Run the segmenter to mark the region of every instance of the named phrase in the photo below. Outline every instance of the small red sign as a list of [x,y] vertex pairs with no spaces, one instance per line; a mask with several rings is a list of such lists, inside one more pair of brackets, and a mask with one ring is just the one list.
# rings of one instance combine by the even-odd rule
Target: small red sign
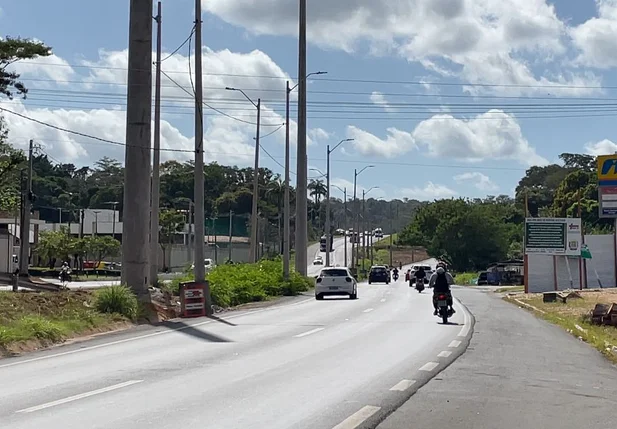
[[617,186],[599,186],[600,193],[603,194],[617,194]]

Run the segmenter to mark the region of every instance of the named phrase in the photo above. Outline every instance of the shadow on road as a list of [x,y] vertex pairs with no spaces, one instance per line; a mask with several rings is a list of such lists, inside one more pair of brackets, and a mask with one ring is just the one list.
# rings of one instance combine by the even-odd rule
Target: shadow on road
[[221,323],[231,326],[239,326],[227,320],[220,318],[216,316],[209,316],[208,318]]
[[195,337],[201,339],[205,341],[219,343],[228,343],[233,342],[226,338],[213,334],[203,331],[189,325],[184,322],[180,322],[164,321],[160,325],[184,334]]

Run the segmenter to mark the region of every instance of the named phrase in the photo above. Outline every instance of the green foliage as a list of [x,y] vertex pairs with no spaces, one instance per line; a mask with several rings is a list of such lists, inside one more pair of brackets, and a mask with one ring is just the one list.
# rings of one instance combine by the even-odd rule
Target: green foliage
[[91,258],[97,262],[97,265],[107,257],[114,257],[119,255],[121,247],[121,243],[117,240],[108,236],[89,236],[81,239],[73,237],[68,234],[68,228],[63,227],[58,231],[42,231],[39,236],[39,241],[36,250],[40,257],[50,260],[55,259],[68,260],[71,255],[79,255]]
[[102,313],[119,314],[132,320],[137,318],[139,311],[139,305],[136,297],[129,287],[121,285],[117,285],[100,289],[95,292],[95,306],[98,311]]
[[16,95],[25,97],[27,93],[27,89],[19,79],[20,75],[16,72],[7,70],[7,67],[21,60],[28,59],[34,59],[40,57],[45,57],[51,55],[51,48],[39,42],[27,39],[7,37],[0,40],[0,93],[11,99]]
[[[307,290],[313,286],[313,281],[292,271],[289,280],[285,281],[283,277],[281,259],[264,260],[254,264],[230,264],[218,265],[209,272],[207,276],[210,286],[213,304],[223,307],[229,307],[251,302],[264,301],[273,297],[294,295]],[[182,278],[174,279],[168,287],[174,293],[178,293],[180,283],[193,280],[192,274],[188,274]]]
[[397,236],[401,244],[421,246],[425,247],[431,256],[448,260],[456,271],[484,269],[489,263],[503,259],[507,256],[510,243],[517,240],[520,242],[522,215],[516,208],[513,201],[506,196],[472,200],[458,199],[441,200],[421,206],[413,222]]
[[172,244],[175,235],[183,230],[185,225],[185,219],[184,214],[173,209],[164,209],[160,211],[159,219],[161,242],[162,243]]
[[470,272],[466,272],[462,273],[456,274],[455,279],[455,284],[460,285],[470,285],[474,284],[474,282],[478,277],[478,273]]

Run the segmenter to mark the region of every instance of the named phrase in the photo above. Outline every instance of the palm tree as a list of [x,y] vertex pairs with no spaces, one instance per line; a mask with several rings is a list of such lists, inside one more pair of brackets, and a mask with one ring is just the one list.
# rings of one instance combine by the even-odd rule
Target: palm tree
[[318,225],[318,229],[320,224],[320,207],[321,197],[327,196],[327,188],[322,180],[316,179],[318,180],[311,180],[309,184],[308,183],[308,188],[310,192],[310,196],[314,197],[315,203],[315,210],[313,213],[317,212],[318,216],[317,217]]

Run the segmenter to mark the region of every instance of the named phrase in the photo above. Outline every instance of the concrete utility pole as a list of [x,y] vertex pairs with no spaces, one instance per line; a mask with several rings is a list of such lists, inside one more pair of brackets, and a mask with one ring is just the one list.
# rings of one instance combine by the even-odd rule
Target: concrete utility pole
[[22,219],[20,223],[20,240],[19,273],[20,277],[28,278],[29,256],[29,239],[31,215],[31,211],[33,199],[32,187],[33,165],[33,158],[34,144],[33,140],[29,140],[28,165],[28,170],[25,189],[23,196],[23,206]]
[[[203,85],[202,62],[202,19],[201,0],[195,0],[195,121],[195,161],[194,184],[194,204],[195,209],[194,218],[195,222],[194,259],[194,272],[195,282],[205,284],[205,252],[204,245],[205,230],[204,185],[204,162],[203,139],[204,130],[203,119]],[[205,289],[206,312],[208,316],[212,314],[212,303],[209,285]]]
[[345,266],[348,266],[348,261],[347,238],[347,233],[348,229],[347,220],[347,191],[346,187],[342,188],[336,185],[331,185],[343,192],[344,198],[343,203],[344,211],[344,220],[343,224],[344,236],[344,260]]
[[394,201],[390,201],[389,207],[390,215],[390,233],[389,240],[390,244],[389,249],[389,260],[390,264],[388,265],[392,266],[393,262],[393,247],[393,219],[392,202]]
[[285,182],[284,193],[284,203],[283,236],[283,273],[284,279],[289,279],[290,269],[290,186],[290,122],[290,96],[291,90],[289,80],[286,83],[286,110],[285,133],[285,171],[284,178]]
[[[358,207],[359,203],[356,196],[357,182],[357,177],[364,171],[369,168],[373,168],[375,165],[370,165],[363,167],[360,171],[354,170],[354,189],[353,196],[355,212],[355,216],[353,221],[354,235],[352,235],[352,266],[354,269],[357,268],[358,262],[359,247],[360,241],[359,239],[360,235],[360,229],[359,214],[360,208]],[[358,241],[359,242],[355,243],[355,233],[359,234],[358,235]],[[355,254],[355,266],[354,263],[354,252]],[[354,250],[354,243],[355,245],[355,253]]]
[[[151,193],[150,239],[149,260],[150,264],[149,283],[155,286],[158,282],[158,265],[159,241],[160,171],[160,131],[161,109],[161,81],[162,19],[161,2],[159,1],[157,5],[157,15],[153,18],[157,24],[156,56],[155,69],[155,96],[154,119],[154,138],[152,168]],[[115,225],[115,209],[114,211],[114,227]]]
[[149,200],[143,197],[150,193],[150,166],[152,91],[152,0],[130,0],[130,11],[127,88],[127,109],[124,192],[124,213],[122,251],[122,275],[121,282],[128,285],[135,293],[140,301],[150,304],[150,296],[147,285],[149,254],[149,224],[145,220],[149,219],[150,209]]
[[326,191],[326,223],[325,227],[326,241],[326,266],[330,266],[330,252],[332,251],[330,239],[331,235],[330,214],[330,157],[331,153],[339,147],[342,143],[352,141],[355,139],[343,139],[335,146],[331,150],[329,145],[327,145],[327,155],[326,178],[327,183],[326,186],[327,190]]
[[308,263],[307,259],[308,233],[307,192],[307,179],[308,167],[307,163],[306,120],[306,27],[306,14],[307,0],[299,0],[299,51],[298,74],[298,109],[297,132],[297,157],[296,214],[296,258],[295,269],[302,275],[306,276]]

